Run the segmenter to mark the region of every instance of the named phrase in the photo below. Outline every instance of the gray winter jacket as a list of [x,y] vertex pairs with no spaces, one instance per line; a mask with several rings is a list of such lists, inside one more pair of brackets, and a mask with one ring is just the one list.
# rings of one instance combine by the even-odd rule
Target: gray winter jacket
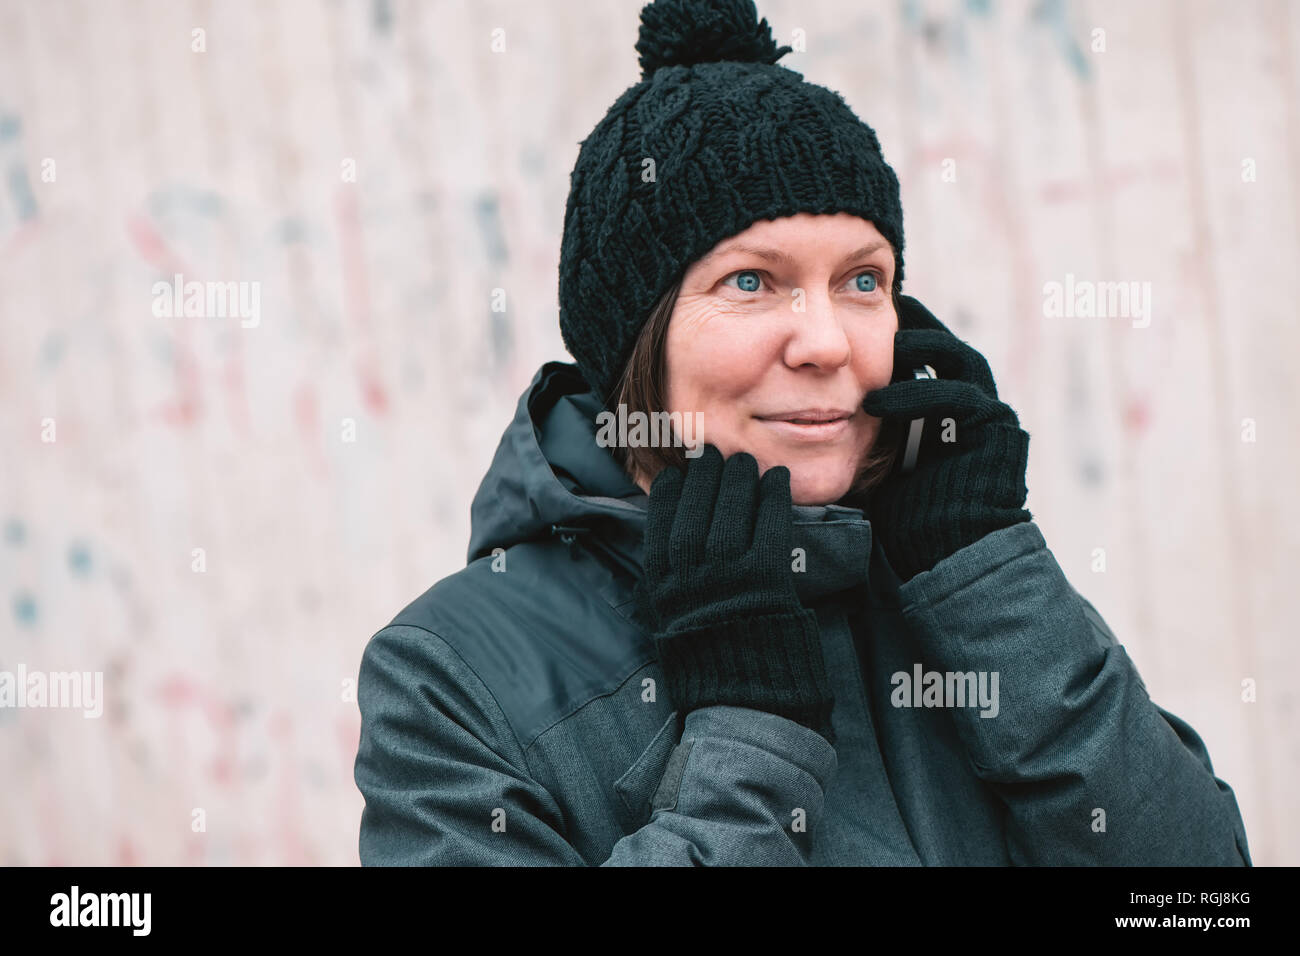
[[632,619],[632,587],[639,576],[646,498],[595,439],[597,405],[572,364],[544,364],[525,393],[473,503],[469,566],[433,585],[370,639],[361,661],[358,696],[362,725],[354,778],[365,799],[358,849],[364,865],[1251,865],[1246,836],[1233,791],[1215,775],[1203,742],[1189,725],[1152,702],[1131,660],[1093,606],[1073,589],[1032,521],[990,534],[899,587],[861,511],[837,505],[795,507],[795,541],[816,573],[795,574],[802,602],[817,611],[834,695],[835,744],[792,720],[747,708],[716,705],[680,714],[666,695],[653,641]]

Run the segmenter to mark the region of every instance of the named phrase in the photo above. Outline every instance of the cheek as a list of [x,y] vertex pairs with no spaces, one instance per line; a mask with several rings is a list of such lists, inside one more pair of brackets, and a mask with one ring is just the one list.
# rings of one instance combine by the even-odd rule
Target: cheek
[[761,340],[739,319],[731,319],[725,316],[715,316],[709,321],[689,319],[669,328],[666,345],[667,394],[664,399],[671,409],[701,409],[713,402],[735,399],[749,391],[760,382],[771,360]]
[[853,342],[854,362],[856,374],[860,382],[871,387],[880,387],[889,382],[893,373],[894,357],[894,336],[897,326],[884,324],[865,329]]

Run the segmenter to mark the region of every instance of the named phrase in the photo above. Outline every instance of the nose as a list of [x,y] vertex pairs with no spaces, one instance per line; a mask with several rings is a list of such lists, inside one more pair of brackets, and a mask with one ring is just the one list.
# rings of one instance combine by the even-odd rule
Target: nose
[[794,311],[785,350],[785,361],[792,369],[811,364],[829,371],[847,365],[850,357],[850,343],[835,308],[826,295],[814,296],[810,294],[805,298],[805,311]]

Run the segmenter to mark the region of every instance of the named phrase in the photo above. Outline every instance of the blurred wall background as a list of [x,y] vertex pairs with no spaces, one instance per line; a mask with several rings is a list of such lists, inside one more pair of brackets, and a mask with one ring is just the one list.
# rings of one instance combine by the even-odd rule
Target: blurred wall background
[[[566,358],[557,327],[556,268],[568,179],[580,141],[639,72],[634,51],[641,0],[495,2],[0,0],[0,669],[102,671],[105,710],[98,720],[73,710],[0,708],[0,864],[354,864],[362,799],[351,779],[360,719],[350,689],[366,639],[427,586],[464,565],[471,498],[522,391],[542,361]],[[876,131],[903,184],[909,291],[984,353],[1031,437],[1028,504],[1071,582],[1099,608],[1135,660],[1153,700],[1192,723],[1239,799],[1256,864],[1300,863],[1300,826],[1287,808],[1300,777],[1296,684],[1300,507],[1295,496],[1300,204],[1300,8],[1286,0],[1093,2],[1053,0],[759,0],[779,42],[804,41],[780,62],[839,92]],[[1151,283],[1151,320],[1045,316],[1044,283],[1074,280]],[[257,283],[259,318],[156,316],[154,283],[185,280]]]

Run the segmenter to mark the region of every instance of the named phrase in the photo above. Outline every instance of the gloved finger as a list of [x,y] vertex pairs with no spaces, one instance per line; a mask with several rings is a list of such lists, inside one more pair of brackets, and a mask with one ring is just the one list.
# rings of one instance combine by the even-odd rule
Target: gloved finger
[[900,295],[899,322],[899,329],[927,329],[950,332],[946,326],[939,320],[917,299],[908,295]]
[[923,365],[932,365],[940,379],[957,379],[980,386],[993,398],[998,398],[990,367],[984,357],[976,350],[950,333],[933,330],[901,330],[895,334],[894,364],[896,374],[901,381],[911,377],[912,370]]
[[951,379],[914,379],[895,383],[868,393],[861,405],[867,414],[883,418],[893,416],[907,419],[939,417],[952,417],[959,423],[974,424],[1000,417],[1016,420],[1014,412],[1003,403],[991,398],[978,387],[968,382]]
[[790,471],[787,466],[778,465],[770,468],[763,474],[758,488],[759,499],[754,529],[753,544],[758,545],[772,544],[782,556],[782,560],[788,561],[792,549],[793,531],[793,504],[790,486]]
[[668,571],[668,544],[679,503],[685,476],[680,468],[664,467],[651,484],[647,509],[644,543],[643,565],[646,576],[654,580],[662,578]]
[[736,452],[725,462],[706,547],[711,555],[738,556],[748,550],[753,536],[759,477],[756,459],[746,452]]
[[669,556],[673,567],[679,568],[699,563],[702,558],[723,468],[723,460],[720,449],[706,442],[699,457],[688,461],[682,492],[669,540]]

